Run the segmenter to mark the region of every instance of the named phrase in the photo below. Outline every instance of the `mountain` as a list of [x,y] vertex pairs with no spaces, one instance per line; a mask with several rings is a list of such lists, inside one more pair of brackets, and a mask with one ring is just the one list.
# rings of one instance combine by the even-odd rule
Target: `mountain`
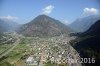
[[55,19],[45,15],[40,15],[38,16],[34,19],[28,23],[21,26],[17,32],[26,36],[35,36],[44,37],[53,36],[57,36],[62,34],[71,32],[72,30],[70,28],[63,24],[59,21]]
[[0,19],[0,33],[11,31],[12,31],[20,25],[15,22],[8,20],[6,20]]
[[80,34],[78,38],[76,39],[79,41],[75,41],[76,43],[72,46],[80,53],[81,57],[86,58],[95,58],[95,63],[85,64],[88,66],[100,66],[100,20],[96,21],[86,32]]
[[91,25],[93,25],[96,21],[100,19],[100,15],[90,15],[92,16],[82,17],[84,18],[79,18],[76,20],[71,24],[69,26],[77,32],[84,32],[89,29]]

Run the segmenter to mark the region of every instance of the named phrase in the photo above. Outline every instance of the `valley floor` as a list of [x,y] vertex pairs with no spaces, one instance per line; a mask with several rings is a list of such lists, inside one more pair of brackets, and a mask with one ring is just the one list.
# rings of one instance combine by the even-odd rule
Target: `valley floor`
[[[82,66],[81,63],[68,62],[70,58],[71,59],[76,60],[80,60],[80,57],[77,51],[71,46],[70,47],[69,41],[73,39],[75,39],[75,37],[70,37],[67,35],[57,36],[49,38],[45,38],[33,37],[26,37],[19,35],[15,33],[11,33],[10,35],[11,37],[9,38],[16,38],[16,39],[13,43],[9,43],[8,45],[8,43],[2,44],[3,41],[4,43],[4,39],[1,43],[0,41],[1,45],[0,43],[0,49],[3,49],[1,50],[3,51],[0,50],[0,66]],[[6,38],[9,37],[8,35]],[[3,48],[7,47],[6,48],[6,49]]]

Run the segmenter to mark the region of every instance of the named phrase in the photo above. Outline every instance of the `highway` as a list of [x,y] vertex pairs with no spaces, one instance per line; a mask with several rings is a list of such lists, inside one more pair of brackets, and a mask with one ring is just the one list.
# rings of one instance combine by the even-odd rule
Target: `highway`
[[8,53],[9,55],[9,51],[10,52],[19,44],[20,40],[18,36],[18,35],[15,36],[17,39],[11,48],[1,54],[0,57],[1,59],[4,55],[5,57]]

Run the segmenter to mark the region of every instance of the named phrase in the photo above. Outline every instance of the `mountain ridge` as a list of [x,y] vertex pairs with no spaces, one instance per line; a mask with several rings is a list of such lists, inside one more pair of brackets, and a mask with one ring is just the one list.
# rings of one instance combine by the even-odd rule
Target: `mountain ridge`
[[[100,20],[96,21],[86,32],[79,34],[79,35],[77,39],[78,41],[79,39],[78,43],[76,40],[75,43],[76,41],[75,45],[72,46],[79,52],[81,57],[84,58],[95,58],[95,61],[97,62],[90,64],[86,64],[86,66],[100,66],[100,49],[99,51],[100,47]],[[87,37],[87,38],[86,39],[86,37]],[[83,39],[83,40],[82,41],[82,39]]]
[[12,21],[0,19],[0,31],[1,33],[6,32],[14,31],[19,25],[18,23]]
[[58,20],[57,20],[46,15],[40,15],[38,16],[34,19],[28,23],[24,24],[25,25],[21,26],[17,32],[26,36],[43,36],[41,37],[46,36],[55,36],[60,35],[64,33],[68,33],[72,31],[71,29],[62,23]]
[[90,28],[91,26],[92,25],[98,20],[100,19],[100,15],[90,15],[90,16],[79,18],[74,21],[74,22],[69,25],[69,26],[77,32],[84,32]]

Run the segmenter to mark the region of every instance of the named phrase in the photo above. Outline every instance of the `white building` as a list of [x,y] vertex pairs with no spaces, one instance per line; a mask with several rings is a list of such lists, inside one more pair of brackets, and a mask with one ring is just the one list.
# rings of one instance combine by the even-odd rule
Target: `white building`
[[33,65],[38,65],[38,63],[31,55],[26,61],[26,65],[28,66]]

